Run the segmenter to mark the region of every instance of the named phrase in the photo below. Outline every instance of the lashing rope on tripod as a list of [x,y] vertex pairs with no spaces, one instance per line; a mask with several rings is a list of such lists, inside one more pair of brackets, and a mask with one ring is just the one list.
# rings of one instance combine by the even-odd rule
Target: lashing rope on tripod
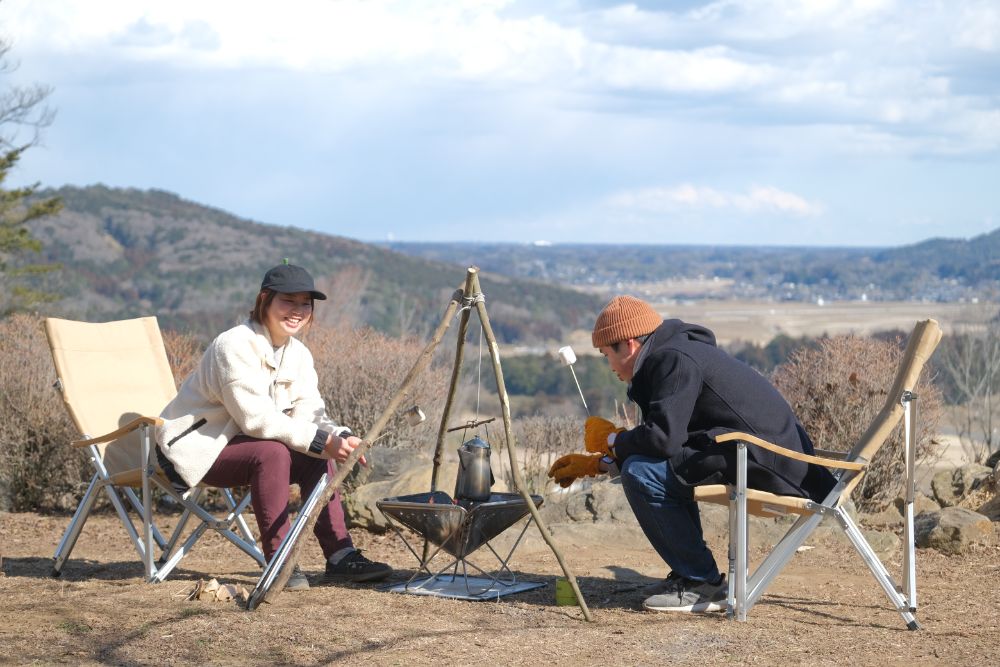
[[467,297],[462,296],[462,304],[456,313],[456,315],[464,311],[469,310],[477,303],[485,303],[485,296],[483,292],[478,292]]

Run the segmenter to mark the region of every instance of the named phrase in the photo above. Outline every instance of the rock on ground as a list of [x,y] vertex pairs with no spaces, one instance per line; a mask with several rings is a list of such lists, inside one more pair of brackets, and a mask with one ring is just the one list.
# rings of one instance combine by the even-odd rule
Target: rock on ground
[[973,544],[988,543],[993,534],[992,523],[988,517],[968,509],[957,507],[948,507],[939,511],[925,512],[918,515],[915,520],[916,546],[933,548],[947,554],[965,554]]

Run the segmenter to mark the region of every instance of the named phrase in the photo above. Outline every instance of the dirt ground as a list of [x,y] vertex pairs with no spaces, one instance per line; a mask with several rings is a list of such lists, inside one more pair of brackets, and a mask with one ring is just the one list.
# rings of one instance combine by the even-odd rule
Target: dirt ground
[[[370,585],[315,586],[307,592],[285,593],[251,613],[232,602],[186,601],[185,595],[197,581],[213,577],[253,589],[259,572],[247,557],[219,537],[207,535],[165,584],[144,584],[141,567],[115,515],[92,516],[60,578],[51,578],[51,556],[69,517],[0,513],[0,664],[112,664],[116,665],[365,663],[377,665],[482,664],[705,664],[712,662],[764,664],[993,665],[1000,657],[1000,539],[958,558],[924,549],[917,553],[921,631],[910,632],[847,543],[825,538],[798,554],[743,624],[727,620],[724,614],[655,614],[641,611],[642,588],[667,574],[636,528],[625,524],[552,526],[558,543],[577,577],[593,615],[593,623],[585,622],[578,608],[554,605],[554,580],[562,572],[533,525],[510,562],[521,580],[545,582],[545,587],[484,603],[384,592]],[[395,534],[376,535],[355,530],[355,540],[370,557],[392,563],[400,580],[414,572],[415,560]],[[322,557],[311,535],[301,563],[315,583],[322,569]],[[717,556],[725,553],[721,536],[709,538]],[[885,561],[892,572],[899,572],[900,558],[896,554]],[[471,559],[486,565],[481,548]]]

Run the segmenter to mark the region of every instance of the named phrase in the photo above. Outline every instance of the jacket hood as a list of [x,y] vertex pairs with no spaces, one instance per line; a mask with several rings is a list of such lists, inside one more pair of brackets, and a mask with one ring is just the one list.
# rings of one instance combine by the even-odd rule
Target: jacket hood
[[677,319],[667,319],[653,332],[643,346],[635,363],[633,373],[638,373],[643,364],[653,348],[675,346],[683,342],[692,341],[707,344],[716,348],[716,340],[712,331],[700,325],[687,323]]
[[666,319],[655,332],[655,337],[661,341],[665,341],[677,337],[685,337],[691,341],[703,343],[713,346],[717,346],[716,339],[713,332],[702,325],[686,323],[678,319]]

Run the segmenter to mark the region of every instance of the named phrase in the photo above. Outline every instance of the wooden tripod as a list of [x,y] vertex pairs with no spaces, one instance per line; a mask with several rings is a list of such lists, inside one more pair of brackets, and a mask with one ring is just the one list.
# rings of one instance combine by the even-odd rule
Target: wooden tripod
[[[586,621],[593,621],[592,616],[576,580],[544,523],[527,490],[517,462],[516,446],[511,424],[510,407],[500,362],[499,349],[492,329],[479,283],[477,267],[469,267],[463,288],[455,291],[441,320],[428,343],[380,416],[365,434],[362,442],[338,469],[337,473],[327,484],[320,502],[316,503],[301,529],[296,528],[295,535],[310,533],[320,512],[373,441],[377,439],[391,418],[407,396],[415,380],[429,365],[433,352],[442,339],[459,307],[461,311],[455,362],[452,370],[451,381],[440,424],[433,461],[432,490],[438,490],[438,475],[449,416],[452,408],[464,352],[464,345],[472,308],[476,309],[488,345],[501,406],[508,455],[512,474],[517,491],[524,499],[542,537],[555,556],[576,596],[580,608]],[[260,582],[248,602],[248,609],[255,609],[261,601],[273,601],[282,591],[297,560],[302,541],[295,539],[282,544],[271,560],[281,568],[262,591]],[[266,569],[261,582],[269,573]]]

